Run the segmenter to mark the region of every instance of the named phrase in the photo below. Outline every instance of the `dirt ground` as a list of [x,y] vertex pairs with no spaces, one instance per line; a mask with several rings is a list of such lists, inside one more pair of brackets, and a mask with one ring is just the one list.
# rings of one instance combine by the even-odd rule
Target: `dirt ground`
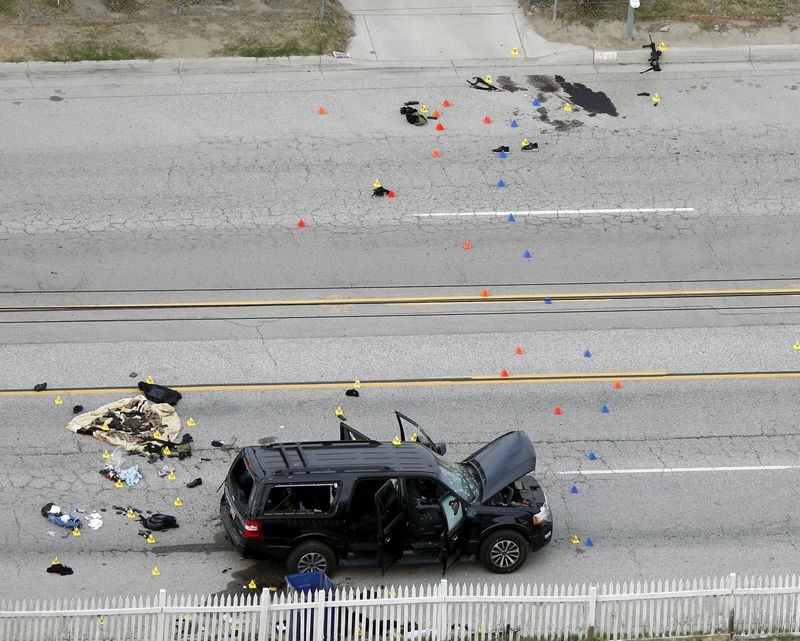
[[800,18],[787,19],[780,25],[764,26],[756,22],[714,19],[700,21],[678,22],[635,23],[634,42],[626,40],[626,24],[620,21],[599,21],[591,27],[579,24],[566,24],[541,14],[529,15],[536,32],[548,40],[614,50],[636,48],[648,40],[648,32],[652,33],[655,41],[664,41],[669,46],[696,46],[707,47],[773,44],[800,44]]
[[34,19],[30,21],[0,11],[0,60],[9,61],[44,59],[60,59],[86,52],[101,51],[94,59],[132,52],[133,57],[176,57],[191,58],[225,55],[224,50],[242,39],[300,55],[312,53],[330,53],[332,49],[345,50],[348,37],[352,32],[352,20],[337,0],[327,0],[326,18],[323,24],[319,18],[319,3],[315,0],[181,0],[181,17],[175,15],[176,0],[34,0]]

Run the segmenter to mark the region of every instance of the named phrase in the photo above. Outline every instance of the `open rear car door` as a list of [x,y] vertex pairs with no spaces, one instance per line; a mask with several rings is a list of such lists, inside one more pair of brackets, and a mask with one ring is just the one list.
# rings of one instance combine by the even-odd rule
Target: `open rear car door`
[[428,448],[440,455],[446,454],[446,445],[442,444],[440,445],[434,442],[421,427],[418,423],[396,410],[395,412],[400,428],[400,432],[401,440],[405,442],[418,442]]
[[402,556],[405,546],[405,536],[408,524],[407,516],[396,480],[388,480],[375,494],[375,502],[378,519],[378,542],[377,561],[382,573],[384,572]]

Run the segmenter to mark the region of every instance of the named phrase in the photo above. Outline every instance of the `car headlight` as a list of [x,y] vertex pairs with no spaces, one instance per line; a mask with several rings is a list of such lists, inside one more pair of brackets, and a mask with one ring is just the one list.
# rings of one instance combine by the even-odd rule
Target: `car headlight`
[[539,525],[543,523],[550,522],[552,521],[552,516],[551,511],[546,501],[540,509],[539,512],[532,517],[531,521],[533,525]]

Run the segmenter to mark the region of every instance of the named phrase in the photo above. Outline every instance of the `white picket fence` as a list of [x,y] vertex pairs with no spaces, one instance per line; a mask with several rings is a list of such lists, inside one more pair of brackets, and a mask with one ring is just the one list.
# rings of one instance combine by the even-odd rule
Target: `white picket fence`
[[613,640],[722,634],[753,636],[800,634],[800,583],[797,576],[739,577],[733,574],[723,578],[586,585],[456,585],[444,580],[432,586],[368,589],[343,589],[313,593],[306,598],[297,593],[274,595],[267,591],[235,596],[203,596],[169,595],[162,589],[158,596],[0,603],[0,641],[15,641],[479,641],[521,641],[529,639],[564,641],[603,639]]

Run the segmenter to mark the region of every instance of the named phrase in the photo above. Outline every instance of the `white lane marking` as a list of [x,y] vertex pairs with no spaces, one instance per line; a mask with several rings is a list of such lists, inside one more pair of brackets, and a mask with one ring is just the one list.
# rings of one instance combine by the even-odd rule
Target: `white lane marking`
[[555,471],[555,473],[561,475],[610,475],[643,474],[688,473],[721,472],[773,471],[790,470],[800,469],[800,465],[762,465],[758,466],[721,466],[699,467],[673,468],[642,468],[620,469],[586,470]]
[[515,217],[561,215],[605,214],[640,214],[663,213],[688,213],[696,211],[692,207],[685,208],[673,207],[671,208],[620,208],[598,209],[562,209],[492,212],[450,212],[422,213],[412,214],[416,217],[472,217],[483,216],[506,217],[512,213]]

